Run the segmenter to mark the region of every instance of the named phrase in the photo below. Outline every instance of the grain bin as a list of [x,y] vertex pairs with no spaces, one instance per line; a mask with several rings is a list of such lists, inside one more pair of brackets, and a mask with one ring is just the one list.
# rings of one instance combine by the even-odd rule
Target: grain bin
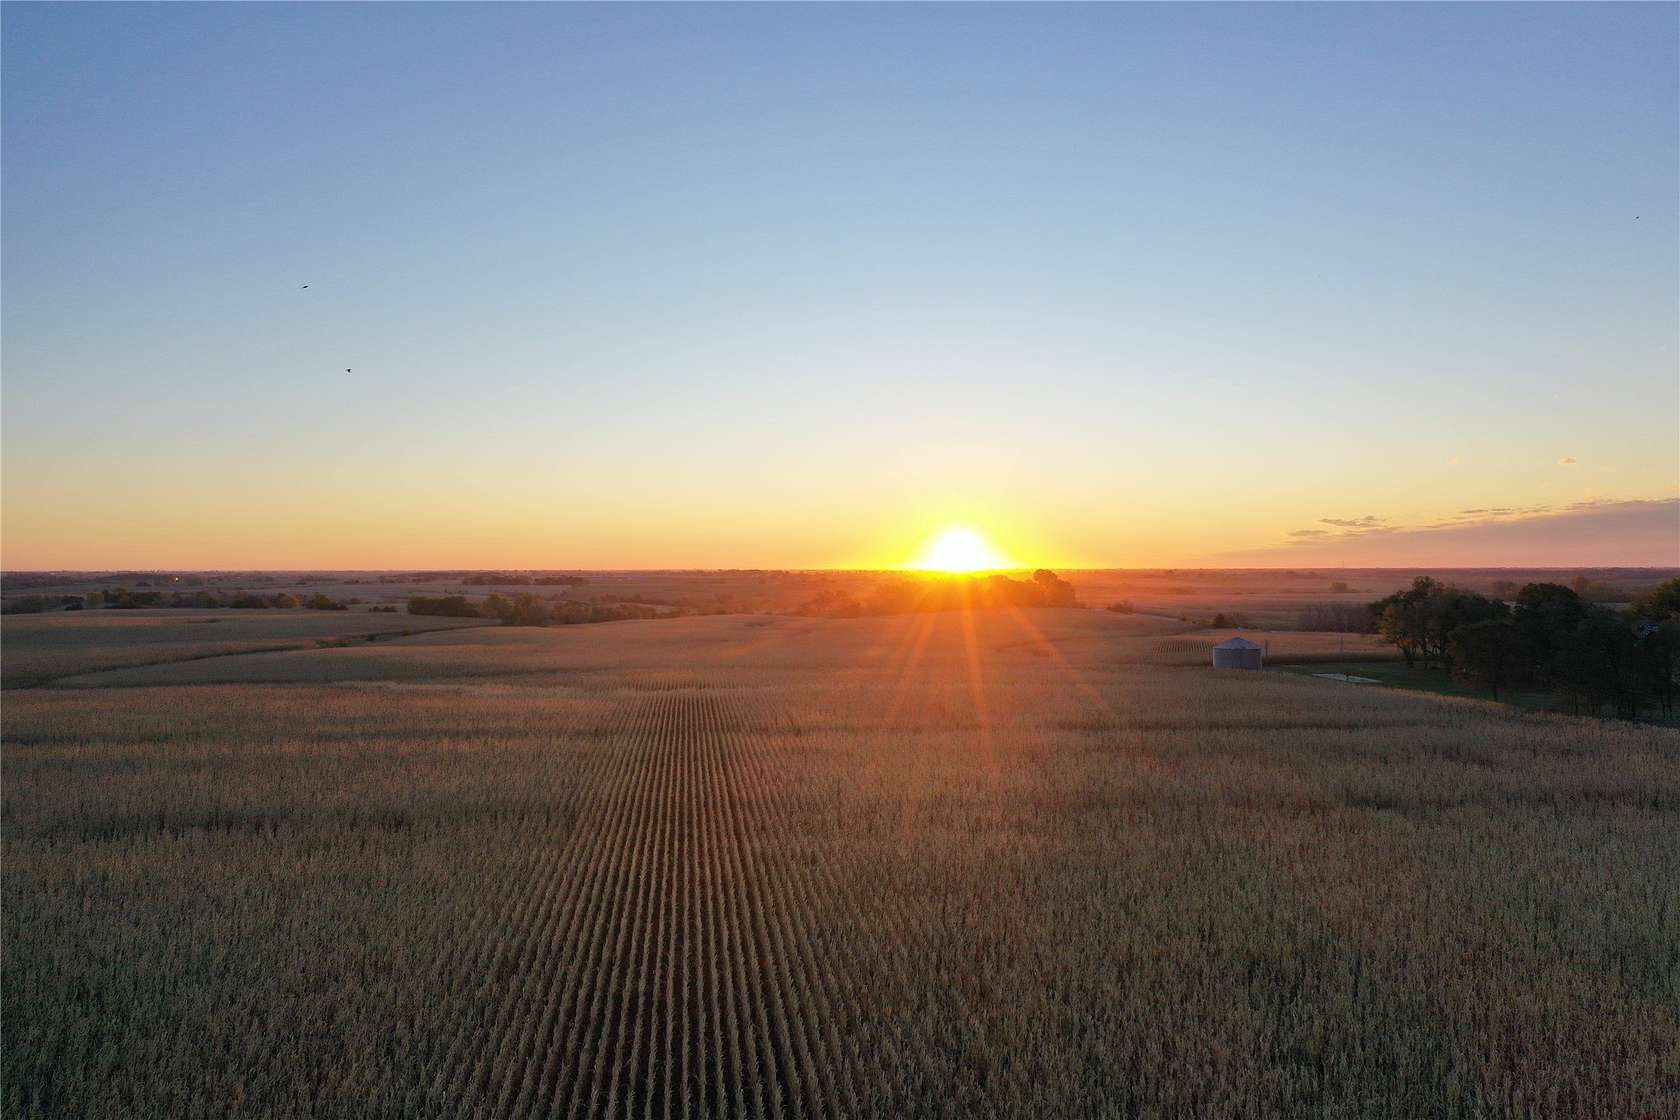
[[1263,668],[1263,651],[1261,646],[1238,636],[1213,646],[1213,666],[1217,669],[1259,670]]

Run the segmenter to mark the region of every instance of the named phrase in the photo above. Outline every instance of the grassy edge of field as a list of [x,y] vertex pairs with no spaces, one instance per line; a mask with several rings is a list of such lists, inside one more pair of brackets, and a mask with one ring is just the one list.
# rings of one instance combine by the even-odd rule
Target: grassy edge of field
[[[1503,690],[1497,698],[1489,690],[1465,684],[1443,670],[1409,666],[1397,657],[1382,659],[1354,657],[1324,661],[1274,661],[1281,671],[1311,678],[1325,679],[1322,675],[1331,673],[1372,678],[1374,683],[1336,682],[1348,687],[1380,687],[1413,693],[1479,701],[1533,713],[1558,716],[1577,716],[1583,719],[1601,719],[1605,717],[1588,712],[1574,713],[1568,709],[1557,694],[1542,690]],[[1680,717],[1662,718],[1658,712],[1643,708],[1637,723],[1665,727],[1680,727]]]

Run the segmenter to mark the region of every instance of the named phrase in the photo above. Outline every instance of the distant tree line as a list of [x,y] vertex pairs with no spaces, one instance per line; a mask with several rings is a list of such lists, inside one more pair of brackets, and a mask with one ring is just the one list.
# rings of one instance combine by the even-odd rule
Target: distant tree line
[[476,572],[463,577],[460,582],[469,586],[577,586],[589,583],[588,577],[577,575],[561,575],[539,576],[501,572]]
[[288,593],[261,594],[253,592],[231,592],[223,594],[205,591],[177,592],[154,590],[136,590],[120,587],[86,594],[54,596],[28,595],[6,601],[0,613],[13,614],[38,613],[51,610],[114,609],[118,610],[183,608],[192,609],[298,609],[345,611],[360,600],[339,601],[318,593],[300,598]]
[[1576,712],[1598,713],[1608,704],[1622,718],[1636,718],[1641,706],[1655,702],[1665,717],[1673,716],[1676,672],[1680,669],[1680,578],[1666,582],[1622,612],[1589,601],[1576,586],[1533,582],[1515,590],[1511,603],[1445,585],[1429,577],[1420,577],[1408,588],[1370,604],[1368,610],[1383,638],[1397,646],[1408,666],[1440,667],[1474,686],[1488,688],[1496,699],[1502,690],[1529,688],[1560,693]]
[[595,603],[558,598],[546,599],[528,593],[506,596],[493,593],[480,602],[458,595],[437,597],[411,596],[408,602],[408,613],[415,615],[494,619],[509,626],[553,626],[668,617],[670,612],[663,612],[651,605],[632,603]]
[[456,582],[469,586],[566,586],[583,585],[590,582],[589,577],[573,574],[537,575],[499,571],[465,570],[428,570],[398,573],[383,573],[378,578],[380,583],[391,584],[438,582]]
[[[67,606],[64,600],[72,597],[49,597],[37,594],[30,594],[6,600],[0,606],[0,613],[9,614],[35,614],[59,607]],[[75,597],[79,604],[80,596]]]
[[1332,601],[1309,605],[1300,612],[1298,625],[1300,630],[1317,631],[1336,631],[1346,633],[1376,633],[1378,629],[1377,619],[1367,605],[1359,602]]
[[[1570,579],[1566,586],[1582,600],[1595,603],[1625,602],[1628,598],[1625,593],[1620,593],[1606,581],[1593,579],[1583,574],[1578,574]],[[1505,601],[1513,600],[1523,585],[1511,580],[1494,580],[1490,586],[1495,598]]]
[[[14,572],[0,573],[0,590],[5,592],[63,586],[68,583],[92,582],[96,577],[99,581],[146,586],[151,579],[160,578],[159,573],[128,571],[89,573],[50,572]],[[203,577],[193,577],[201,582]]]
[[1030,579],[1014,579],[1000,574],[970,577],[908,578],[881,582],[865,600],[839,589],[826,590],[798,605],[793,613],[826,617],[853,617],[930,612],[1002,606],[1031,607],[1081,607],[1072,585],[1048,569],[1038,569]]

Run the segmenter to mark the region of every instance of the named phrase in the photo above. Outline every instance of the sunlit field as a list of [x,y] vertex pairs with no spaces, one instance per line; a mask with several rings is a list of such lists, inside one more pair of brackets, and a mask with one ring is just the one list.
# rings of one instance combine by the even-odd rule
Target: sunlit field
[[[1006,609],[861,619],[723,616],[546,629],[478,627],[380,641],[159,663],[137,618],[131,658],[106,649],[51,685],[4,695],[4,1107],[17,1116],[1573,1116],[1673,1116],[1680,1073],[1680,732],[1334,683],[1290,672],[1216,673],[1205,666],[1214,633],[1144,614]],[[6,672],[39,673],[80,619],[59,615],[4,632]],[[1274,633],[1272,658],[1332,658],[1357,636]]]

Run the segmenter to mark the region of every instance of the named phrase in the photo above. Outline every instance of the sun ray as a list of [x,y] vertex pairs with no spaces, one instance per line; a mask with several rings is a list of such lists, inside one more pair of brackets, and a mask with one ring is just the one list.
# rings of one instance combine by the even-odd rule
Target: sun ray
[[1006,607],[1017,626],[1037,644],[1044,648],[1058,668],[1066,675],[1083,698],[1090,701],[1096,709],[1106,715],[1113,712],[1111,705],[1104,697],[1067,658],[1053,640],[1047,637],[1032,621],[1022,608],[1009,602]]

